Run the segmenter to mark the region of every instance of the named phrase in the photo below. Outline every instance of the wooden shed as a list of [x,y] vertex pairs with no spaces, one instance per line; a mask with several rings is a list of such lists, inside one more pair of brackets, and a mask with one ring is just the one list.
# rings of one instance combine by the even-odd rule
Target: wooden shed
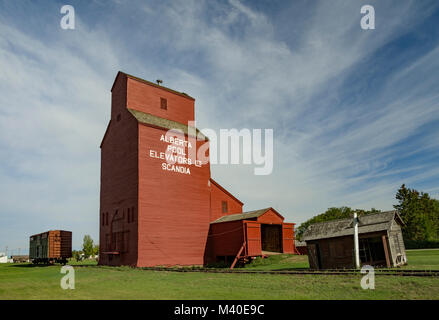
[[232,263],[232,267],[238,260],[259,256],[266,254],[281,253],[295,253],[294,240],[294,223],[285,223],[283,216],[279,214],[276,210],[270,207],[263,209],[236,214],[227,215],[211,222],[208,238],[208,243],[207,258],[208,262],[216,262],[223,261],[227,263]]
[[[370,265],[392,267],[406,264],[407,261],[401,228],[404,224],[400,216],[397,211],[388,211],[375,214],[364,215],[359,217],[359,248],[360,260],[362,265]],[[354,257],[354,236],[353,219],[350,218],[318,223],[310,225],[303,235],[303,240],[305,240],[307,245],[310,268],[317,269],[352,268],[355,266]]]

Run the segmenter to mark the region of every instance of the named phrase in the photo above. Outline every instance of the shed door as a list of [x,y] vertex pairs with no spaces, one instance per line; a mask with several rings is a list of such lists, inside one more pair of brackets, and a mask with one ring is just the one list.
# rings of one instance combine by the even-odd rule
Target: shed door
[[295,253],[294,246],[294,234],[293,225],[291,224],[283,224],[282,227],[283,247],[283,253]]
[[261,246],[263,251],[278,252],[280,253],[283,252],[282,247],[283,249],[282,236],[282,225],[274,224],[261,224]]
[[319,248],[318,244],[307,244],[308,253],[308,257],[311,270],[312,269],[321,269],[320,259],[320,255]]
[[251,221],[247,221],[246,223],[245,221],[246,231],[246,243],[247,255],[250,256],[257,256],[262,254],[261,243],[261,231],[260,227],[261,227],[260,223]]

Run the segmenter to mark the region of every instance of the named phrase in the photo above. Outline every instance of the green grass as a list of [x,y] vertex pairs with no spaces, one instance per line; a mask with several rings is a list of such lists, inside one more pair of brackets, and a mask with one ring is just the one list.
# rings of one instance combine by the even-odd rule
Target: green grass
[[68,264],[69,265],[74,266],[78,265],[85,266],[96,266],[97,264],[97,260],[87,259],[88,260],[77,261],[74,259],[69,259]]
[[[309,265],[307,256],[291,255],[282,254],[280,255],[274,255],[264,259],[260,258],[256,258],[251,264],[244,265],[246,269],[257,270],[293,270],[308,269]],[[433,249],[422,249],[418,250],[406,250],[408,264],[400,268],[403,269],[411,269],[434,270],[439,270],[439,250]]]
[[245,265],[245,269],[258,270],[294,270],[307,269],[309,268],[308,257],[305,255],[295,255],[282,254],[278,255],[274,255],[264,259],[258,257],[249,264]]
[[417,249],[415,250],[407,250],[407,256],[408,264],[402,268],[411,269],[434,270],[439,270],[439,250],[435,249]]
[[[0,264],[0,299],[439,299],[439,278],[425,277],[375,276],[375,290],[363,290],[360,286],[361,275],[357,276],[293,275],[237,274],[219,274],[188,272],[162,272],[124,267],[107,267],[97,266],[91,261],[85,261],[75,268],[75,290],[61,290],[60,281],[64,275],[60,273],[61,266],[34,266],[27,264]],[[306,256],[279,255],[257,260],[246,268],[254,270],[278,270],[290,268],[303,268],[307,267]],[[429,251],[408,251],[409,268],[423,269],[427,266],[439,267],[439,250]]]

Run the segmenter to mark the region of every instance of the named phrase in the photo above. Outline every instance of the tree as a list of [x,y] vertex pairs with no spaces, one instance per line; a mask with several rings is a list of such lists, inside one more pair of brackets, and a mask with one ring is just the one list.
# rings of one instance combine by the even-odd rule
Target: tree
[[[429,194],[408,188],[403,184],[397,192],[396,197],[399,203],[393,206],[398,210],[405,224],[402,230],[404,236],[404,240],[421,241],[439,241],[439,200],[430,198]],[[376,213],[381,211],[373,208],[368,211],[360,209],[354,210],[348,207],[341,207],[339,208],[329,208],[325,212],[314,217],[306,221],[299,226],[296,231],[296,237],[300,240],[303,234],[310,224],[351,217],[355,210],[359,216],[367,214]]]
[[96,256],[99,254],[99,245],[94,245],[93,250],[93,255]]
[[404,183],[397,192],[396,197],[398,204],[393,207],[399,211],[399,212],[406,225],[403,228],[403,232],[405,240],[426,241],[433,241],[439,239],[439,201],[435,199],[431,199],[428,193],[420,192],[414,189],[406,188]]
[[83,239],[83,251],[85,258],[88,258],[93,255],[94,251],[94,246],[92,238],[89,235],[85,235]]
[[81,255],[82,253],[81,251],[73,250],[72,252],[72,256],[76,261],[80,261],[82,259]]

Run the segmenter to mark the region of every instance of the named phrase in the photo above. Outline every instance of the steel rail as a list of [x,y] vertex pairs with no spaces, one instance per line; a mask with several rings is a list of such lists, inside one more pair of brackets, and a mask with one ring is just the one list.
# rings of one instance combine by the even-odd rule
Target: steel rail
[[[335,269],[313,270],[310,269],[306,270],[301,269],[297,270],[257,270],[235,269],[231,270],[227,268],[192,268],[182,267],[178,268],[172,267],[138,267],[140,268],[132,267],[135,269],[140,269],[149,271],[168,272],[179,272],[183,273],[188,272],[213,273],[234,274],[249,274],[294,275],[334,275],[357,276],[363,275],[360,270],[352,269]],[[414,269],[416,270],[388,269],[380,269],[374,269],[375,275],[384,276],[403,276],[426,277],[439,277],[439,270],[422,270]],[[112,268],[118,268],[118,266],[77,265],[73,265],[73,267],[84,267],[99,268],[103,267]]]

